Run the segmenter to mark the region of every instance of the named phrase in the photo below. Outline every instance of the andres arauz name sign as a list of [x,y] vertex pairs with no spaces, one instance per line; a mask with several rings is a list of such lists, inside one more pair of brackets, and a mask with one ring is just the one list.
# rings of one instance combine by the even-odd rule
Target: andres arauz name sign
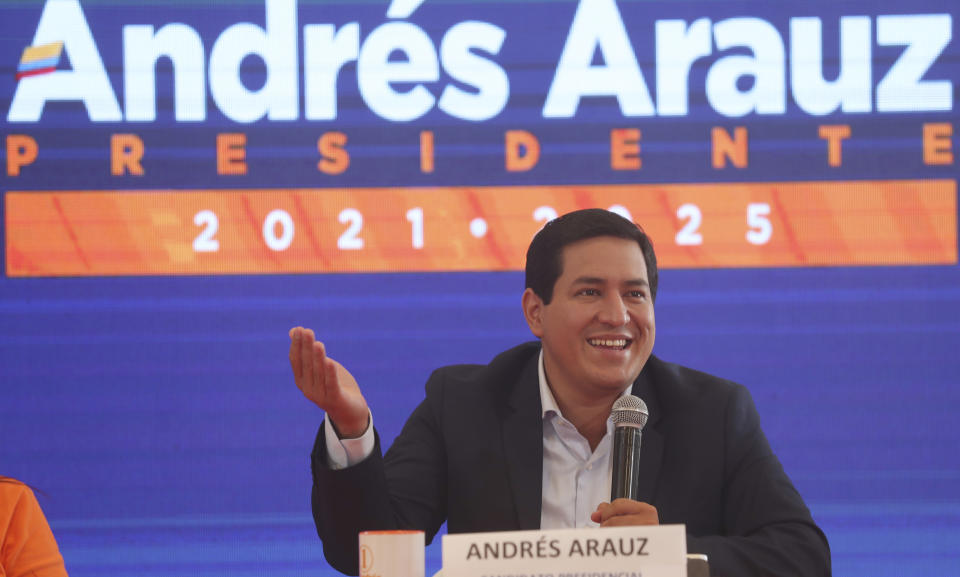
[[457,577],[686,577],[686,538],[684,525],[613,528],[597,528],[481,533],[447,535],[443,536],[443,574]]

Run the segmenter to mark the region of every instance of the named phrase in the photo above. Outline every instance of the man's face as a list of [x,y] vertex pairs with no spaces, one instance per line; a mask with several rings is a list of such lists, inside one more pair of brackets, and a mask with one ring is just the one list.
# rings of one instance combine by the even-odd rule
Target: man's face
[[529,289],[525,292],[523,301],[525,314],[532,332],[542,340],[546,373],[552,387],[559,387],[589,395],[603,395],[621,391],[637,377],[652,352],[655,338],[655,319],[645,260],[636,241],[614,237],[596,237],[571,244],[564,248],[562,255],[562,273],[556,282],[551,302],[547,305]]

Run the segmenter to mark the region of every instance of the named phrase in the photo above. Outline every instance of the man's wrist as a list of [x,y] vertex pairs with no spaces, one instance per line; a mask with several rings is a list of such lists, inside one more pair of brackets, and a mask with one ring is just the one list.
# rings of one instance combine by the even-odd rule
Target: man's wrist
[[325,420],[324,425],[326,432],[327,465],[334,470],[347,468],[363,461],[372,453],[375,447],[375,438],[372,414],[368,412],[368,419],[367,430],[357,438],[340,438],[339,433],[335,430],[332,419],[328,416]]
[[328,412],[327,417],[338,439],[343,440],[356,439],[361,437],[366,433],[369,428],[371,419],[369,409],[368,411],[362,428],[342,429],[337,424],[336,420],[331,417]]

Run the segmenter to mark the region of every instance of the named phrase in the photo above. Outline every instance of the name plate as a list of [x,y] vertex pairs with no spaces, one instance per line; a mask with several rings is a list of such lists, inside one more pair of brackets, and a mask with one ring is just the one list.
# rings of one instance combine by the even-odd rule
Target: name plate
[[442,545],[443,575],[453,577],[687,577],[685,525],[664,525],[619,528],[595,528],[476,533],[444,535]]

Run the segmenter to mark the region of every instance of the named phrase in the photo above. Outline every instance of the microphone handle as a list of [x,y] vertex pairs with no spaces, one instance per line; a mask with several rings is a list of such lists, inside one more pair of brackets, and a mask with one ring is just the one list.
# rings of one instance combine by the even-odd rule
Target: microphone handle
[[611,501],[620,498],[638,500],[638,494],[637,482],[639,475],[639,461],[641,438],[641,428],[621,425],[614,429],[613,468],[611,486]]

